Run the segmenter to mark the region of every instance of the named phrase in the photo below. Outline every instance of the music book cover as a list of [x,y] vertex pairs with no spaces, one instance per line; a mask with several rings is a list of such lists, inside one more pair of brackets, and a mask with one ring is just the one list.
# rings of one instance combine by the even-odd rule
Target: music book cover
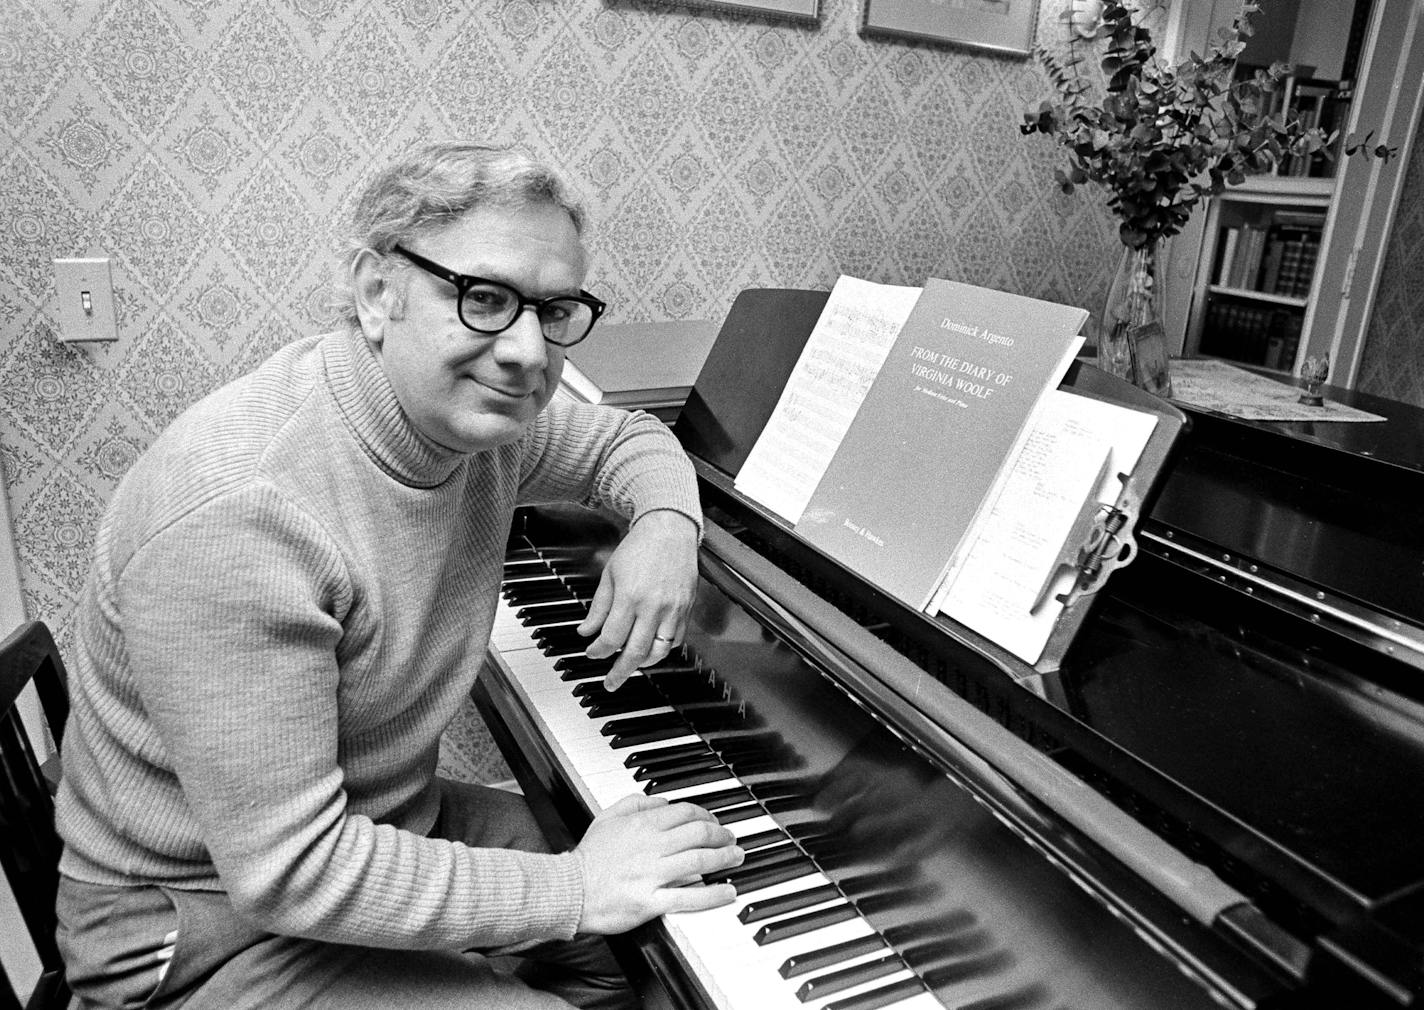
[[717,335],[718,325],[706,320],[678,320],[659,322],[598,325],[586,340],[568,350],[560,383],[577,400],[628,408],[648,408],[681,405],[686,399]]
[[1083,309],[940,279],[930,279],[913,307],[795,527],[799,535],[903,602],[925,610],[946,572],[959,561],[969,532],[1003,480],[1041,402],[1058,385],[1083,339],[1077,335],[1088,314]]

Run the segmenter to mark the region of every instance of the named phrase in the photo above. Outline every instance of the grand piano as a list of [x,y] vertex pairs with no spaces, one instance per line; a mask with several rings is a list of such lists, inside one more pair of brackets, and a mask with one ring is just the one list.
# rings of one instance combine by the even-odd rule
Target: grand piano
[[702,585],[683,648],[610,695],[573,634],[619,526],[580,509],[524,509],[511,532],[503,605],[475,699],[553,841],[570,845],[596,812],[634,789],[700,802],[738,833],[749,858],[731,877],[739,899],[729,908],[662,918],[620,939],[626,964],[687,1008],[1154,1010],[1161,1008],[1396,1008],[1424,1001],[1424,684],[1424,411],[1332,388],[1327,393],[1388,418],[1374,423],[1252,423],[1194,410],[1144,507],[1135,560],[1109,578],[1056,669],[1033,668],[995,651],[949,620],[912,611],[800,540],[786,524],[739,494],[732,483],[813,325],[826,293],[757,289],[740,295],[674,429],[697,467],[708,525],[700,558]]

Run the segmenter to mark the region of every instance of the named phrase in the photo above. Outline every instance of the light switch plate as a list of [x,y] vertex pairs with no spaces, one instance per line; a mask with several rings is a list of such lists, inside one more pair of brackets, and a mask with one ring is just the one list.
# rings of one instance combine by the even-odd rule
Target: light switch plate
[[63,343],[118,340],[109,258],[94,258],[54,259],[61,329],[59,338]]

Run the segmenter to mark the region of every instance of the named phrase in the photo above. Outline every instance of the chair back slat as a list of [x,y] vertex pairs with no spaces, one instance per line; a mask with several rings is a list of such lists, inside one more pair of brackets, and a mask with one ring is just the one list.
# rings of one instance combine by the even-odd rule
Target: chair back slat
[[[49,734],[59,746],[68,712],[64,667],[48,629],[41,622],[26,623],[0,643],[0,868],[16,899],[23,920],[45,973],[43,988],[61,1007],[68,1001],[68,990],[62,985],[62,963],[55,940],[58,863],[62,845],[55,827],[53,794],[16,704],[25,684],[34,683]],[[0,1010],[19,1005],[12,986],[0,970]]]

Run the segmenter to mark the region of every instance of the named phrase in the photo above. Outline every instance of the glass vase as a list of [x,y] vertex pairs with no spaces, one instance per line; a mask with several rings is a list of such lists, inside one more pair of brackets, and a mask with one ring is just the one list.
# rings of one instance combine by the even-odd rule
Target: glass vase
[[1109,290],[1099,322],[1098,364],[1101,369],[1158,395],[1171,396],[1171,385],[1163,323],[1163,291],[1160,280],[1158,245],[1154,242],[1140,248],[1125,248]]

